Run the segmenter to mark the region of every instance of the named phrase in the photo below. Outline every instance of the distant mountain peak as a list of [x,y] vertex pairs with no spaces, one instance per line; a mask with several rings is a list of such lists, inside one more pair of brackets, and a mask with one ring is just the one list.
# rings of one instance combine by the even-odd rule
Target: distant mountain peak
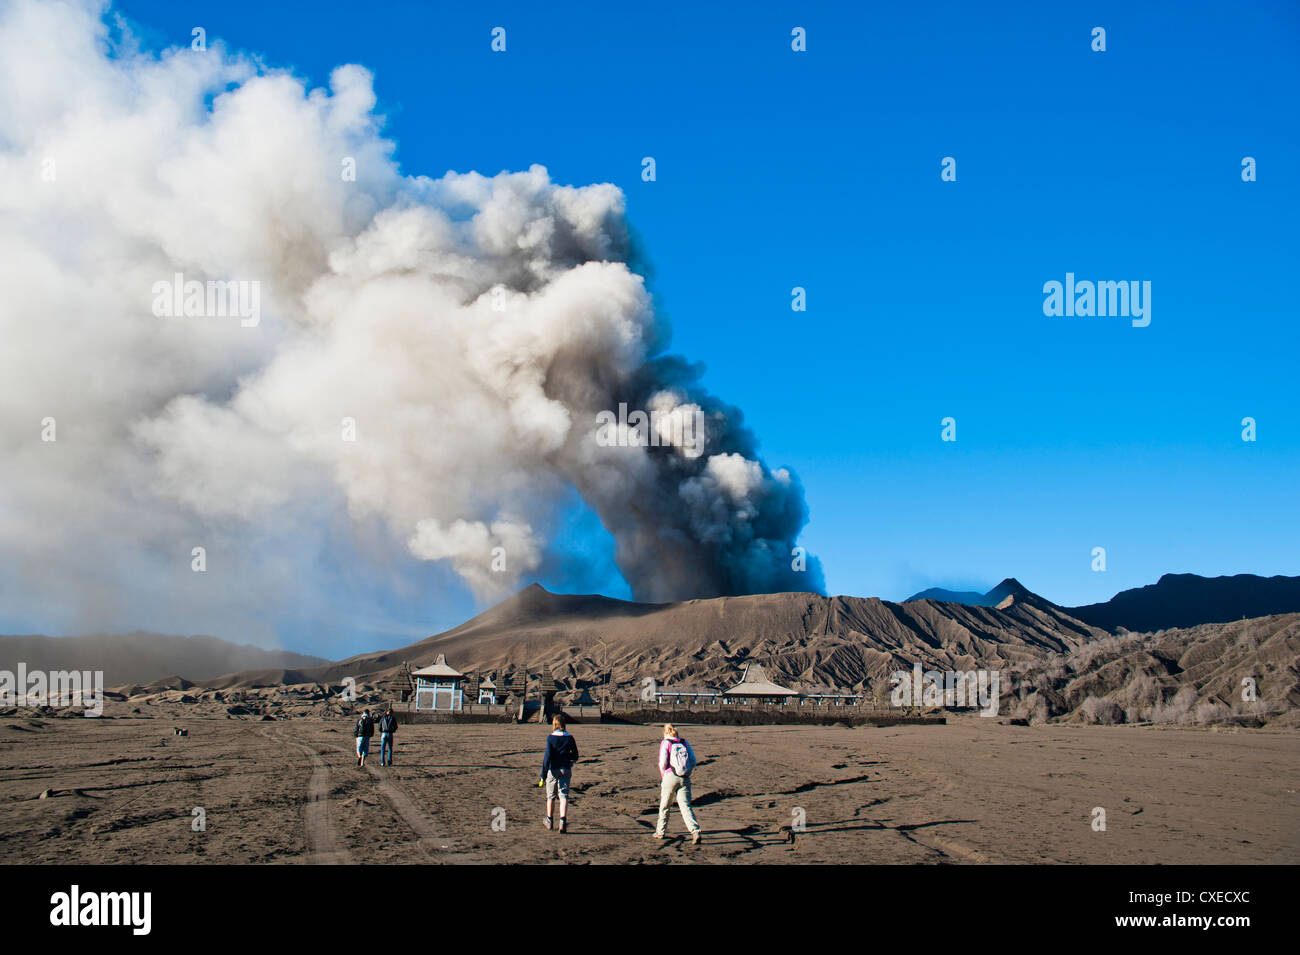
[[1005,609],[1015,603],[1027,603],[1041,606],[1050,604],[1050,602],[1031,591],[1013,577],[1008,577],[984,595],[986,606],[992,606],[998,609]]
[[1028,603],[1039,607],[1054,606],[1051,602],[1028,589],[1014,577],[1007,577],[985,593],[952,591],[941,588],[931,588],[913,595],[904,601],[928,599],[971,606],[990,607],[1003,610],[1016,603]]

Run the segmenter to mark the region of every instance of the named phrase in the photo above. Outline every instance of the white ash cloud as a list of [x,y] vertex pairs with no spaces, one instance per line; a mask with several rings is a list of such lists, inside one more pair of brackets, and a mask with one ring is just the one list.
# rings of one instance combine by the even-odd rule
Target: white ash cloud
[[[0,11],[0,329],[1,432],[7,452],[0,517],[0,572],[23,594],[75,606],[87,621],[134,606],[206,610],[234,626],[256,629],[257,608],[295,587],[280,547],[346,546],[401,576],[421,559],[448,562],[481,599],[500,597],[543,567],[566,501],[575,489],[614,538],[618,566],[639,599],[661,600],[785,589],[821,590],[820,570],[793,571],[791,550],[807,517],[801,487],[788,471],[767,468],[738,412],[702,390],[695,367],[662,352],[665,336],[641,277],[632,270],[622,193],[614,185],[562,186],[541,167],[491,176],[449,172],[437,179],[402,175],[383,136],[370,74],[359,66],[339,67],[324,90],[222,48],[141,53],[115,17],[96,6],[16,1]],[[261,322],[247,329],[235,318],[156,317],[150,289],[178,273],[188,279],[260,282]],[[621,403],[665,414],[704,412],[704,453],[693,457],[674,447],[599,446],[595,416]],[[209,592],[172,565],[190,540],[209,541],[237,576]],[[57,419],[58,441],[40,441],[40,421]],[[246,612],[231,611],[228,587],[242,587]],[[339,174],[346,157],[355,161],[355,182]],[[343,440],[344,419],[354,422],[355,440]]]

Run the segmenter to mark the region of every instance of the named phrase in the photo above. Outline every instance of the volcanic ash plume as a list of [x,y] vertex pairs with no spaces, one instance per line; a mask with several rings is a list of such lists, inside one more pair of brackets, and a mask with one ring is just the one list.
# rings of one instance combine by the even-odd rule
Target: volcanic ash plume
[[[110,30],[94,6],[6,3],[0,30],[0,251],[4,441],[15,453],[2,481],[11,505],[0,512],[0,549],[34,588],[44,570],[80,574],[90,598],[109,602],[147,578],[159,552],[202,533],[274,577],[277,545],[324,542],[338,522],[381,531],[418,558],[448,562],[482,597],[498,596],[544,566],[575,490],[614,538],[617,564],[638,598],[657,600],[823,587],[817,562],[791,552],[808,515],[797,478],[763,463],[738,412],[705,393],[690,365],[668,355],[642,278],[631,269],[622,193],[613,185],[557,186],[542,167],[494,176],[450,173],[439,179],[402,176],[380,134],[370,74],[356,65],[337,68],[326,92],[219,48],[141,54],[119,23]],[[239,315],[213,315],[210,286],[229,281],[244,289]],[[622,406],[647,413],[651,424],[597,422]],[[695,447],[664,439],[684,422],[700,425]],[[57,420],[57,443],[40,442],[40,421]],[[380,547],[359,538],[358,555]]]

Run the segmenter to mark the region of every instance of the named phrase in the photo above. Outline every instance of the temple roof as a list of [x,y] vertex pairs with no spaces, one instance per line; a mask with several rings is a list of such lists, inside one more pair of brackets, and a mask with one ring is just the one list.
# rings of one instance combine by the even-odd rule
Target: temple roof
[[413,671],[411,675],[421,677],[462,677],[463,674],[448,665],[444,654],[439,654],[433,664]]
[[746,664],[740,683],[725,691],[726,695],[743,696],[798,696],[796,691],[774,684],[767,677],[761,665],[752,662]]

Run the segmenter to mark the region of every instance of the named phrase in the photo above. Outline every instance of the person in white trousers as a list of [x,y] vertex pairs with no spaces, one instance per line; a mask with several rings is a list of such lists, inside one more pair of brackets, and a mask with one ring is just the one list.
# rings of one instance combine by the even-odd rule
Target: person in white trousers
[[691,805],[691,774],[696,763],[693,751],[687,741],[679,736],[673,724],[665,724],[659,750],[658,765],[661,776],[661,798],[655,838],[662,839],[666,837],[667,822],[671,804],[675,795],[684,822],[692,837],[692,844],[700,844],[701,832]]

